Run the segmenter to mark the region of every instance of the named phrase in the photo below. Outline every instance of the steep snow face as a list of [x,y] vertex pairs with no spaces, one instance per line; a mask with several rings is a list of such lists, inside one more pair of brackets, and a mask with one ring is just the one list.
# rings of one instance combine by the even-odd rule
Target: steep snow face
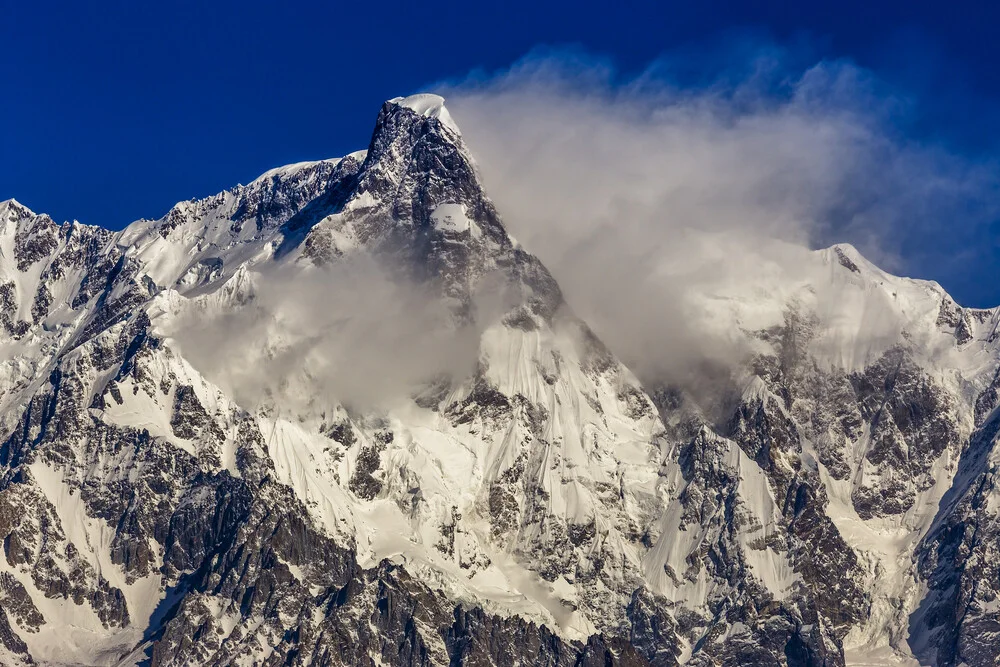
[[[302,276],[363,254],[386,257],[407,281],[432,267],[431,283],[456,320],[479,330],[474,372],[467,377],[435,378],[404,404],[378,413],[359,413],[334,396],[310,396],[308,372],[291,376],[280,388],[283,395],[253,409],[279,478],[308,503],[314,520],[332,534],[351,533],[364,566],[391,558],[462,599],[502,612],[519,611],[581,640],[620,615],[635,586],[643,532],[663,506],[657,490],[660,425],[653,405],[634,378],[564,306],[557,286],[537,260],[514,247],[481,188],[464,145],[442,125],[439,115],[415,114],[390,101],[383,110],[370,150],[340,199],[326,201],[305,226],[285,225],[302,239],[300,245],[244,267],[214,290],[169,290],[158,297],[151,324],[169,343],[194,313],[208,314],[254,302],[229,296],[254,294],[274,263]],[[474,297],[490,282],[500,282],[514,300],[490,311]],[[287,336],[270,328],[257,349],[288,344]]]
[[[715,549],[730,563],[718,576],[723,588],[738,592],[746,583],[734,586],[725,574],[745,569],[776,598],[795,604],[797,594],[777,594],[773,582],[746,565],[748,546],[762,533],[757,549],[783,545],[799,582],[816,590],[815,604],[829,628],[826,638],[846,648],[848,661],[910,661],[914,649],[925,659],[928,649],[909,645],[924,636],[927,601],[921,601],[925,577],[914,561],[940,562],[926,553],[928,534],[941,535],[942,512],[958,487],[969,483],[960,472],[974,452],[968,445],[997,403],[998,310],[961,309],[936,283],[892,277],[866,261],[850,246],[841,245],[815,252],[796,251],[792,262],[765,267],[751,283],[714,285],[695,297],[704,325],[727,333],[735,348],[750,351],[735,380],[742,394],[734,414],[713,426],[755,461],[780,509],[777,519],[759,510],[759,484],[710,439],[694,434],[684,415],[700,412],[680,390],[665,388],[660,406],[665,422],[683,438],[694,437],[699,464],[726,480],[739,479],[730,501],[755,518],[743,521],[735,511],[724,521],[729,535],[721,539],[712,533],[713,519],[706,519],[703,487],[698,484],[697,465],[676,454],[684,478],[674,482],[681,506],[666,515],[664,534],[682,534],[686,538],[651,552],[643,563],[649,580],[670,596],[680,586],[683,605],[708,605],[719,596],[694,573],[687,578],[653,577],[663,562],[672,571],[700,550]],[[701,506],[701,531],[677,530],[694,508]],[[952,665],[956,650],[934,659]],[[941,588],[952,576],[937,569]],[[824,595],[818,587],[835,588],[836,596]],[[719,570],[719,555],[705,565]],[[984,659],[981,647],[968,652]]]
[[[6,664],[319,664],[336,658],[347,664],[755,664],[822,665],[920,660],[934,664],[987,664],[998,655],[986,636],[997,620],[992,588],[997,506],[993,477],[1000,391],[996,310],[962,309],[935,284],[887,275],[846,245],[814,252],[793,248],[749,279],[690,293],[696,323],[747,354],[732,372],[735,392],[703,406],[682,387],[644,387],[570,309],[546,267],[512,240],[480,183],[473,160],[440,96],[417,95],[384,104],[369,147],[340,159],[290,165],[208,199],[180,203],[159,220],[140,220],[118,234],[73,223],[60,226],[12,201],[0,203],[0,402],[5,441],[0,448],[0,659]],[[367,358],[366,337],[406,370],[380,402],[365,401],[339,378]],[[431,364],[441,346],[413,345],[412,338],[443,340],[450,364]],[[379,283],[356,279],[370,263],[380,267]],[[383,309],[398,309],[411,319],[378,319]],[[356,348],[334,355],[347,339]]]

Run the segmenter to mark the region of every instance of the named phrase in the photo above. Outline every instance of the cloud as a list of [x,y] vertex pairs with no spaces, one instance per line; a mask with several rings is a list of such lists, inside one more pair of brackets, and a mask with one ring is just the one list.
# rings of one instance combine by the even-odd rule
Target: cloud
[[[477,325],[460,319],[432,284],[422,285],[392,277],[373,257],[359,254],[322,268],[295,265],[272,267],[250,274],[254,285],[251,296],[240,303],[220,307],[192,301],[167,332],[183,354],[205,376],[233,396],[242,407],[252,410],[277,404],[298,414],[317,413],[338,401],[357,411],[385,409],[442,376],[468,377],[475,369],[481,332]],[[482,321],[490,321],[502,303],[487,297],[474,300]]]
[[477,74],[441,87],[509,230],[551,269],[575,310],[648,382],[704,377],[706,368],[731,365],[746,353],[731,332],[712,327],[711,294],[761,280],[778,267],[792,279],[806,262],[806,249],[847,241],[885,268],[898,271],[925,264],[929,255],[945,261],[948,249],[977,236],[997,214],[1000,190],[993,166],[906,136],[917,103],[848,61],[825,61],[798,68],[789,52],[769,45],[738,51],[733,62],[706,76],[693,53],[660,60],[636,77],[622,77],[609,62],[572,52],[535,53],[497,75]]

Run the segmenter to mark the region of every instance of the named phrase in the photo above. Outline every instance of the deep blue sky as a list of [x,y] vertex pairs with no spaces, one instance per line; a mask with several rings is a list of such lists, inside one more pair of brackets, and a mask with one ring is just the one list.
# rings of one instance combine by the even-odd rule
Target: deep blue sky
[[[623,3],[603,2],[299,2],[28,2],[0,0],[0,62],[2,149],[0,153],[0,200],[11,196],[54,217],[119,228],[139,217],[160,217],[176,200],[211,194],[283,163],[339,155],[365,146],[381,101],[480,68],[489,71],[503,68],[539,45],[572,45],[613,60],[624,73],[637,72],[662,53],[705,44],[737,30],[753,30],[780,44],[803,44],[818,57],[849,58],[915,95],[922,105],[919,130],[966,152],[995,152],[1000,142],[994,123],[1000,104],[1000,40],[996,40],[1000,9],[987,2],[738,2],[728,1]],[[969,304],[1000,302],[1000,285],[988,284],[978,275],[933,276]]]

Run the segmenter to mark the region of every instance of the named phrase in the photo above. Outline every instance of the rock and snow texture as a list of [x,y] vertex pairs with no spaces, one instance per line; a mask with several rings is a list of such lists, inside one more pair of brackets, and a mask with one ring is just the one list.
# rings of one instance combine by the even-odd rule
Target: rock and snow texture
[[[160,220],[140,220],[122,232],[53,221],[9,200],[0,205],[0,664],[301,665],[323,664],[676,665],[996,664],[999,655],[997,439],[1000,428],[1000,311],[962,309],[935,284],[889,276],[844,245],[809,254],[807,269],[704,296],[715,322],[748,355],[733,371],[721,418],[679,386],[644,387],[571,311],[544,265],[510,239],[440,96],[417,95],[385,103],[368,148],[339,159],[290,165],[208,199],[180,203]],[[289,299],[367,258],[385,268],[388,282],[417,286],[441,327],[410,334],[458,335],[470,359],[425,377],[408,373],[408,392],[375,408],[320,381],[323,345],[352,329],[322,305],[295,321],[264,311],[268,286],[280,277]],[[199,320],[231,324],[209,356],[283,372],[255,394],[185,346],[185,332]]]

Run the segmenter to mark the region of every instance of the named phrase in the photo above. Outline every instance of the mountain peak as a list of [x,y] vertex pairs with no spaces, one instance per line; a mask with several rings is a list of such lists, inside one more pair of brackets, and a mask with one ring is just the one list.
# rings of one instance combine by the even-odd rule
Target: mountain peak
[[0,211],[6,212],[7,211],[15,211],[22,215],[26,214],[32,216],[36,215],[33,211],[13,198],[8,199],[0,202]]
[[860,253],[856,247],[849,243],[838,243],[819,251],[828,261],[837,263],[851,272],[861,275],[869,275],[873,274],[881,276],[884,272]]
[[446,107],[444,98],[435,94],[422,93],[403,97],[398,97],[388,100],[389,104],[408,109],[420,116],[436,119],[457,134],[460,134],[460,130],[452,118]]

